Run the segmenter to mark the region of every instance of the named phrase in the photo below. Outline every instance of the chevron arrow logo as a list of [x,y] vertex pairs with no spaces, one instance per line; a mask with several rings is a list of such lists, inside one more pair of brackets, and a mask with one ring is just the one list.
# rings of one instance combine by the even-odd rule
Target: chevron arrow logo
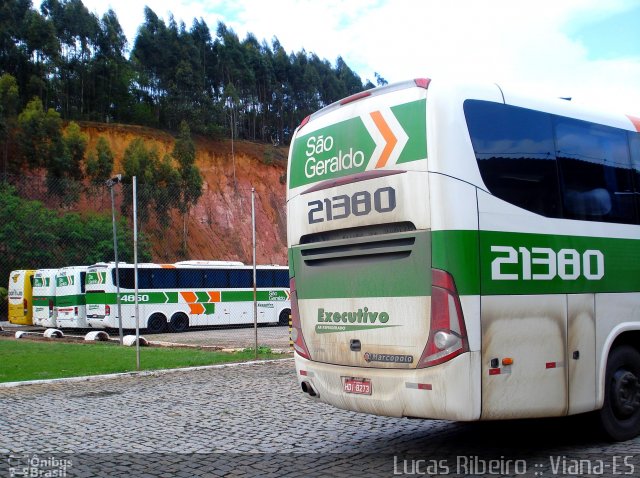
[[368,164],[367,170],[383,168],[387,166],[395,165],[401,153],[408,141],[409,137],[392,112],[390,108],[386,108],[381,110],[372,112],[367,115],[360,116],[366,128],[376,145]]

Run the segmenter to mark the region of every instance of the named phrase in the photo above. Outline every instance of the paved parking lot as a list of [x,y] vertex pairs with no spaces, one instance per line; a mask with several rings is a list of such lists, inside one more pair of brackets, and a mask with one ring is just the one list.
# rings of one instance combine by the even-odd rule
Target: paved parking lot
[[[149,334],[142,330],[142,335],[150,341],[164,344],[185,345],[208,346],[224,348],[252,348],[255,344],[256,330],[251,326],[235,326],[237,327],[199,328],[193,328],[186,332],[176,333]],[[289,326],[261,325],[257,327],[258,346],[264,346],[276,351],[290,351]],[[6,322],[0,322],[0,328],[12,333],[19,330],[33,331],[41,334],[45,328],[32,326],[19,326]],[[90,330],[64,329],[64,333],[68,336],[75,335],[83,336]],[[120,332],[109,328],[108,333],[112,339],[117,340]],[[135,334],[135,331],[127,330],[123,334]]]
[[[445,476],[585,476],[588,465],[593,475],[622,476],[625,472],[640,475],[640,438],[621,444],[604,443],[584,420],[567,419],[463,424],[440,421],[397,419],[357,414],[314,403],[298,390],[292,359],[278,361],[112,379],[32,385],[0,389],[0,476],[21,476],[20,471],[40,470],[40,476],[151,476],[169,477],[214,476]],[[492,462],[496,473],[487,472]]]

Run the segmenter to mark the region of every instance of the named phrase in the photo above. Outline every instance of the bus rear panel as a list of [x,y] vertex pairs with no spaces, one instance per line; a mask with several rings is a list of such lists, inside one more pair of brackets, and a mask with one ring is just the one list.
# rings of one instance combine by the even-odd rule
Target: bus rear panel
[[470,350],[461,301],[453,277],[446,270],[432,269],[432,236],[430,186],[427,159],[427,79],[375,90],[370,96],[331,106],[314,115],[297,131],[290,150],[288,204],[289,241],[296,365],[300,385],[310,396],[337,407],[381,415],[426,417],[466,420],[479,418],[479,385],[472,371],[479,370],[478,352]]

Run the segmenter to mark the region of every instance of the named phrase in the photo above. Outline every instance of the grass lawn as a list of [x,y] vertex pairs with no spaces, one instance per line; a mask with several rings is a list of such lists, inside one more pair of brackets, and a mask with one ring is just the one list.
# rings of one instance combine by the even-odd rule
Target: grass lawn
[[[136,352],[135,347],[120,346],[112,343],[85,343],[45,342],[26,340],[0,339],[0,382],[7,382],[58,378],[136,371]],[[253,348],[238,352],[223,352],[186,348],[140,347],[140,370],[148,370],[197,366],[253,360],[255,356]],[[289,355],[274,354],[268,349],[259,348],[259,359],[283,358]]]

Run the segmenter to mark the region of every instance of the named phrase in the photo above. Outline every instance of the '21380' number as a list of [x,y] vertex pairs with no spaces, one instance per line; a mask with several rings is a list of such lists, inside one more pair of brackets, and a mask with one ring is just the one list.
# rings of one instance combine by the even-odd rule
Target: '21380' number
[[396,196],[395,189],[391,187],[378,188],[373,194],[367,191],[359,191],[350,196],[348,195],[340,195],[322,200],[310,201],[308,215],[309,224],[346,218],[351,215],[362,216],[369,214],[373,209],[379,213],[384,213],[392,211],[396,208]]

